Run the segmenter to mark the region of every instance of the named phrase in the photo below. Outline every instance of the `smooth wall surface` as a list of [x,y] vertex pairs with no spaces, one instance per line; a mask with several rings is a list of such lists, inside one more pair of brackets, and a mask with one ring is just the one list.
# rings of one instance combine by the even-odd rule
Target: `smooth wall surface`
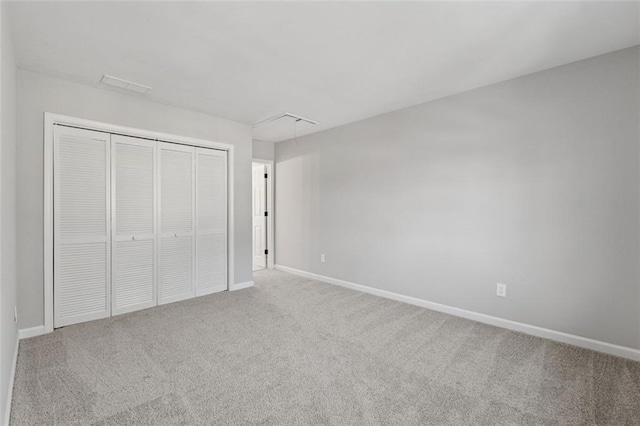
[[261,159],[266,160],[274,160],[275,154],[275,150],[274,143],[265,141],[253,140],[253,158]]
[[[635,47],[552,69],[300,138],[298,148],[293,141],[276,143],[276,264],[456,307],[633,348],[640,348],[639,217],[639,69],[640,49]],[[496,283],[507,284],[507,298],[496,297]],[[320,254],[326,254],[326,263],[320,263]]]
[[0,64],[0,166],[1,170],[0,183],[1,207],[0,215],[1,260],[0,269],[1,273],[0,282],[0,423],[4,422],[14,355],[17,338],[17,325],[14,321],[14,308],[16,304],[16,290],[17,285],[16,272],[16,114],[16,69],[13,46],[8,26],[9,22],[4,10],[6,6],[3,2],[0,6],[0,47],[1,51]]
[[43,325],[43,121],[44,111],[137,128],[234,144],[235,148],[234,180],[235,240],[235,283],[252,281],[251,216],[251,166],[252,144],[250,126],[200,113],[146,101],[141,97],[125,95],[109,90],[102,90],[30,72],[18,70],[18,145],[17,156],[18,178],[18,231],[21,236],[18,242],[19,309],[21,313],[20,329]]

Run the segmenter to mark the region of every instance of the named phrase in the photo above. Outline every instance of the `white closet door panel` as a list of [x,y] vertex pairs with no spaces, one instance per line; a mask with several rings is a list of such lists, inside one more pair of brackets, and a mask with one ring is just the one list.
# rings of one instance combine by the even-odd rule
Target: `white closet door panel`
[[109,316],[108,305],[108,286],[106,282],[109,266],[107,262],[107,243],[82,243],[78,244],[62,244],[57,251],[56,273],[57,279],[55,290],[57,327]]
[[57,146],[57,169],[58,197],[59,207],[57,213],[59,224],[58,234],[59,238],[106,236],[108,212],[106,206],[108,192],[107,175],[107,157],[108,147],[105,140],[109,135],[98,134],[96,138],[92,138],[96,132],[91,132],[75,129],[56,126]]
[[196,148],[196,273],[196,295],[203,295],[228,289],[227,280],[227,152],[219,150]]
[[167,238],[162,239],[160,263],[160,279],[161,283],[160,292],[160,304],[169,303],[193,297],[193,238],[188,236],[187,237]]
[[110,134],[60,126],[54,126],[54,326],[58,327],[110,316],[110,256],[111,252],[110,231]]
[[226,232],[226,217],[227,213],[226,196],[227,189],[226,174],[226,152],[199,148],[196,150],[197,162],[197,223],[198,231],[205,230],[222,232]]
[[116,242],[114,246],[112,283],[113,293],[113,315],[156,306],[155,295],[155,240],[145,240],[143,241],[128,241]]
[[166,143],[159,143],[159,182],[160,204],[159,211],[161,239],[160,238],[159,289],[158,303],[163,304],[194,297],[194,267],[195,263],[194,254],[195,197],[194,195],[195,149],[191,147]]
[[198,278],[197,295],[199,296],[225,290],[227,290],[227,258],[226,254],[227,250],[226,234],[211,234],[209,235],[198,235],[197,240],[197,274]]
[[115,229],[118,235],[127,235],[154,234],[155,196],[154,184],[155,144],[151,141],[114,135],[112,138],[114,163],[115,195]]
[[192,232],[193,222],[193,152],[194,148],[173,144],[162,143],[161,148],[161,207],[160,211],[161,219],[161,229],[163,233]]
[[156,285],[156,177],[155,167],[156,159],[155,142],[137,138],[112,135],[112,209],[114,218],[113,237],[112,314],[115,315],[155,306],[157,290]]

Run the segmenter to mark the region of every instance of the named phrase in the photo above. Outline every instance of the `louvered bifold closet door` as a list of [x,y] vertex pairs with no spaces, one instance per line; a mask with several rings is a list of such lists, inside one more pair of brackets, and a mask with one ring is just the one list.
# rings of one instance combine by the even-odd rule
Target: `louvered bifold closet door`
[[227,290],[227,152],[212,149],[196,148],[196,278],[196,296]]
[[194,189],[195,183],[194,174],[195,168],[193,147],[167,143],[159,143],[159,184],[160,202],[159,206],[160,228],[159,257],[159,293],[158,304],[164,304],[194,297],[194,214],[195,204]]
[[156,306],[156,190],[155,186],[156,150],[156,141],[116,135],[112,135],[112,237],[112,314],[115,315]]
[[110,134],[55,125],[54,130],[54,326],[59,327],[110,316]]

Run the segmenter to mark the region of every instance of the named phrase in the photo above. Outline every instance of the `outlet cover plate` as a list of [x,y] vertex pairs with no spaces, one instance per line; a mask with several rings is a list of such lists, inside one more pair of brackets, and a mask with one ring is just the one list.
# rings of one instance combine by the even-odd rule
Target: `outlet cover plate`
[[506,284],[497,283],[496,295],[500,297],[502,297],[506,298],[507,286]]

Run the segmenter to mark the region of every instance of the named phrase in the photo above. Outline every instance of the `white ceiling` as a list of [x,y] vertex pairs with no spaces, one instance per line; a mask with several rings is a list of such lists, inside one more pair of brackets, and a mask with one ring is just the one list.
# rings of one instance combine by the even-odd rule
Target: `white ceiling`
[[[332,2],[328,3],[262,2],[213,3],[209,2],[24,2],[11,4],[10,10],[19,67],[114,91],[98,82],[104,73],[153,87],[145,98],[251,124],[286,111],[321,122],[297,132],[302,135],[604,53],[640,44],[638,2],[597,2]],[[282,140],[294,137],[292,130],[272,139]]]

